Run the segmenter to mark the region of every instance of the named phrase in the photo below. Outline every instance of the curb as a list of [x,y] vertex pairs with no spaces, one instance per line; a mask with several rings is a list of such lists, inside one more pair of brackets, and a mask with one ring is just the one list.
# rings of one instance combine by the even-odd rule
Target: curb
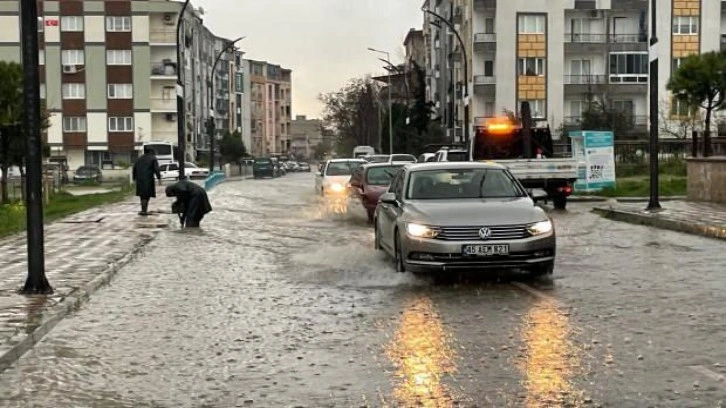
[[[619,202],[628,203],[647,202],[651,199],[648,197],[615,197],[593,196],[572,196],[568,197],[568,202],[579,202],[583,203],[594,202],[605,202],[613,199]],[[682,201],[688,198],[685,196],[666,196],[662,197],[658,197],[660,201]]]
[[32,332],[23,334],[24,338],[0,355],[0,372],[4,371],[22,357],[25,353],[31,349],[62,320],[70,314],[78,310],[96,291],[110,282],[120,269],[138,257],[149,243],[154,240],[156,233],[152,236],[145,236],[133,250],[110,264],[97,276],[80,288],[60,300],[59,304],[51,308],[43,320]]
[[714,239],[722,240],[726,240],[726,228],[709,225],[667,219],[654,216],[642,215],[637,213],[606,208],[595,207],[592,211],[610,220],[618,221],[664,229],[701,236]]

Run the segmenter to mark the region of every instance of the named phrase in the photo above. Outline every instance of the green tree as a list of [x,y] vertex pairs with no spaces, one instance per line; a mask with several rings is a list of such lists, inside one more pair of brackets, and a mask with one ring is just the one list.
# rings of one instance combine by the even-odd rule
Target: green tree
[[711,122],[713,112],[723,108],[726,86],[726,52],[708,52],[687,57],[681,64],[668,81],[667,88],[674,94],[674,98],[690,106],[699,107],[705,110],[704,129],[704,156],[709,157],[712,153],[710,132]]
[[224,162],[229,163],[235,163],[237,162],[247,155],[247,151],[243,141],[241,135],[238,131],[232,133],[226,132],[220,142],[220,154]]
[[3,205],[9,201],[8,195],[7,176],[9,167],[19,162],[18,156],[23,150],[22,125],[21,127],[23,110],[22,105],[22,68],[19,63],[0,61],[0,97],[0,173],[2,173],[1,186],[1,198]]

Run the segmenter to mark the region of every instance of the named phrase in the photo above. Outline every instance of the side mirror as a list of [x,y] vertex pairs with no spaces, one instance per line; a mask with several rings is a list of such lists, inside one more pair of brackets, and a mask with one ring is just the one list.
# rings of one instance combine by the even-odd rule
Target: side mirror
[[382,194],[379,199],[380,202],[386,204],[397,205],[398,203],[397,199],[395,194],[391,192],[387,192],[383,194]]

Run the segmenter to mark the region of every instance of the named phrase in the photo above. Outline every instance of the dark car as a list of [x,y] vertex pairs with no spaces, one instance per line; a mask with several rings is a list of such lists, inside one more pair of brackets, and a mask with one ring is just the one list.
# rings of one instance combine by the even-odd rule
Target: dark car
[[252,166],[253,172],[253,177],[256,179],[266,177],[275,178],[277,173],[275,162],[271,158],[267,157],[261,157],[255,159]]
[[363,206],[367,213],[369,223],[373,223],[374,214],[380,196],[387,191],[392,180],[400,169],[405,165],[402,163],[371,163],[363,166],[356,170],[351,177],[350,182],[351,187],[355,189],[354,194],[360,198]]
[[73,179],[75,183],[101,183],[103,178],[101,171],[98,167],[94,166],[80,166],[76,171],[74,175]]

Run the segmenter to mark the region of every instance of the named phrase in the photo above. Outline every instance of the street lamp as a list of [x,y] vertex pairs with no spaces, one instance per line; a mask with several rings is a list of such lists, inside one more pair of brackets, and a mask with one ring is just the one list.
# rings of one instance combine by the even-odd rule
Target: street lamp
[[186,0],[179,14],[177,22],[176,44],[177,56],[177,83],[176,87],[177,101],[177,117],[178,145],[179,155],[178,159],[179,171],[179,180],[186,179],[185,168],[186,140],[185,130],[186,122],[184,105],[185,103],[185,90],[182,75],[183,69],[181,43],[180,45],[181,36],[182,22],[186,10],[189,4],[190,0]]
[[[389,116],[389,154],[393,156],[393,136],[392,117],[393,113],[392,110],[391,87],[392,87],[391,82],[391,73],[389,69],[388,74],[388,94]],[[390,53],[385,51],[378,50],[370,47],[367,47],[369,51],[385,54],[387,60],[390,60]]]
[[25,284],[20,292],[24,294],[52,294],[53,290],[46,277],[45,270],[42,189],[42,141],[40,135],[40,87],[38,39],[38,10],[36,0],[22,0],[21,5],[21,32],[22,36],[21,47],[23,70],[23,121],[26,143],[26,207],[28,272]]
[[650,61],[649,70],[649,94],[650,92],[649,119],[650,127],[649,131],[650,171],[650,197],[647,209],[649,211],[654,211],[661,208],[659,201],[659,162],[658,155],[659,151],[658,110],[658,56],[656,48],[658,43],[656,21],[656,0],[651,0],[650,10],[651,18],[651,36],[649,44],[649,57]]
[[210,114],[207,125],[208,136],[210,137],[210,159],[209,166],[210,174],[214,172],[215,158],[215,123],[214,112],[215,110],[213,105],[214,101],[214,87],[216,71],[216,67],[224,53],[233,48],[234,44],[247,37],[243,36],[227,43],[218,54],[213,65],[208,85],[209,89],[209,114]]
[[460,35],[451,22],[450,22],[442,16],[430,10],[425,5],[420,9],[424,12],[430,14],[439,20],[445,23],[455,35],[460,45],[462,50],[464,74],[464,79],[463,83],[464,89],[463,95],[464,113],[464,138],[468,144],[470,135],[469,126],[470,118],[468,106],[468,62],[465,45]]

